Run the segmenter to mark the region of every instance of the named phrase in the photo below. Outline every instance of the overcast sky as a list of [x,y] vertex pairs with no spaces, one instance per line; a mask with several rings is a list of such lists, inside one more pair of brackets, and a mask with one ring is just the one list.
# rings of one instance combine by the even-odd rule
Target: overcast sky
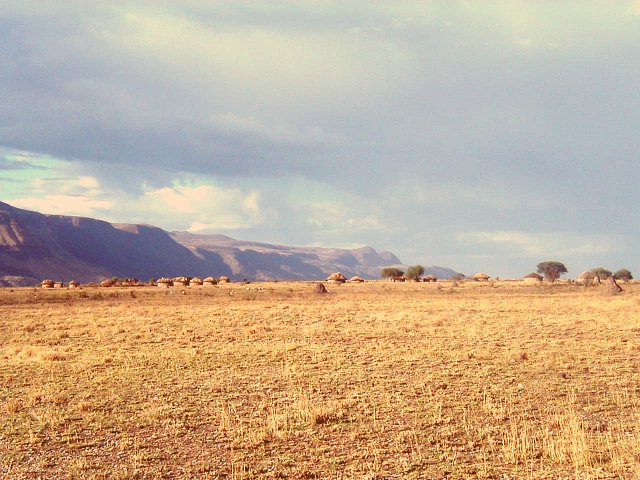
[[89,216],[117,222],[148,223],[169,230],[227,234],[235,238],[285,244],[348,247],[366,245],[396,253],[406,264],[441,265],[469,274],[479,271],[502,277],[527,275],[540,261],[562,260],[572,277],[599,265],[614,271],[625,266],[640,278],[640,1],[454,1],[322,1],[203,1],[56,1],[0,0],[0,201],[45,213]]

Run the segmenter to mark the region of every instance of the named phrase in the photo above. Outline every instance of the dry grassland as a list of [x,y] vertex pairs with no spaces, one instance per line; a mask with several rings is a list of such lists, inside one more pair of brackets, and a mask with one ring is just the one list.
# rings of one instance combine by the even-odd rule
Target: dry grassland
[[157,288],[60,290],[0,289],[0,478],[123,478],[296,478],[410,478],[549,478],[640,478],[640,285],[628,285],[620,296],[607,295],[604,287],[582,288],[569,285],[526,287],[519,284],[398,284],[371,282],[361,285],[328,286],[330,294],[314,294],[309,282],[217,286],[167,290]]

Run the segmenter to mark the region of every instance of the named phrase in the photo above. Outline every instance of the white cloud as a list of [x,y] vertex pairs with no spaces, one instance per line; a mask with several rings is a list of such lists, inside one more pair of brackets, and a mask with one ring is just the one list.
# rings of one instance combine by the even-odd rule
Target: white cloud
[[351,233],[356,232],[362,232],[376,230],[382,230],[384,227],[376,216],[367,212],[367,208],[360,208],[349,205],[349,200],[345,198],[344,201],[336,202],[324,201],[326,202],[314,202],[306,206],[304,206],[308,215],[306,223],[316,229],[329,232],[338,232],[347,230]]
[[[407,70],[408,52],[389,38],[372,35],[363,40],[352,36],[330,25],[323,26],[322,30],[298,30],[265,25],[231,24],[217,28],[180,13],[131,7],[125,10],[118,21],[102,27],[96,24],[94,32],[105,47],[130,55],[139,56],[159,68],[167,67],[166,74],[171,78],[218,93],[222,89],[239,103],[244,104],[248,98],[261,103],[280,104],[301,101],[306,103],[312,98],[322,101],[360,97],[364,93],[381,93],[389,89],[391,79],[399,79]],[[379,69],[382,65],[390,73],[381,78]]]
[[500,250],[511,254],[527,256],[541,256],[550,255],[559,257],[564,256],[595,255],[612,253],[614,245],[607,235],[577,233],[573,232],[539,232],[505,231],[497,231],[477,231],[460,233],[456,239],[461,243],[483,246],[496,247]]
[[178,228],[193,231],[239,230],[249,228],[260,224],[264,222],[258,191],[247,191],[237,188],[223,188],[210,185],[191,186],[177,185],[172,187],[168,187],[146,191],[142,197],[133,200],[133,204],[128,206],[139,211],[158,225],[178,225]]
[[41,213],[56,215],[87,216],[95,216],[98,212],[110,210],[114,205],[111,201],[95,199],[87,196],[77,195],[52,194],[41,197],[28,197],[11,200],[11,203],[17,207],[37,211]]

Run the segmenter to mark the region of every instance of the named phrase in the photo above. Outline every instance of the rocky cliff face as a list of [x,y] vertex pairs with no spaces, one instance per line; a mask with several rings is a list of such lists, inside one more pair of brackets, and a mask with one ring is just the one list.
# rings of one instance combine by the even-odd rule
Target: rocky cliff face
[[170,233],[153,226],[109,223],[97,219],[42,214],[16,208],[0,201],[0,285],[35,285],[45,278],[67,281],[74,279],[81,282],[92,282],[111,277],[134,277],[144,280],[154,277],[186,275],[195,276],[230,276],[237,279],[245,278],[258,280],[275,279],[321,279],[335,271],[340,271],[347,276],[358,275],[365,278],[377,278],[381,267],[402,263],[397,257],[389,252],[379,252],[369,247],[354,249],[308,248],[240,241],[223,235],[198,235],[182,232]]

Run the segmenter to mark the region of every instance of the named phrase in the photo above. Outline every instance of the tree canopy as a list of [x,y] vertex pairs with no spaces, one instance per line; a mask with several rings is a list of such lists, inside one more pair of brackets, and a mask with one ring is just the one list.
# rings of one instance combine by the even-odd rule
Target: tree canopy
[[568,270],[564,264],[558,261],[547,261],[537,264],[537,273],[544,275],[545,279],[551,283],[552,283],[557,279],[564,273],[567,273]]
[[631,273],[628,269],[624,268],[622,268],[617,271],[613,274],[615,280],[629,281],[633,279],[633,277]]
[[381,278],[386,278],[399,277],[404,275],[404,272],[398,268],[394,267],[387,267],[382,269],[381,274]]
[[424,273],[425,272],[425,268],[421,265],[415,265],[408,268],[406,274],[405,273],[406,278],[417,281]]

